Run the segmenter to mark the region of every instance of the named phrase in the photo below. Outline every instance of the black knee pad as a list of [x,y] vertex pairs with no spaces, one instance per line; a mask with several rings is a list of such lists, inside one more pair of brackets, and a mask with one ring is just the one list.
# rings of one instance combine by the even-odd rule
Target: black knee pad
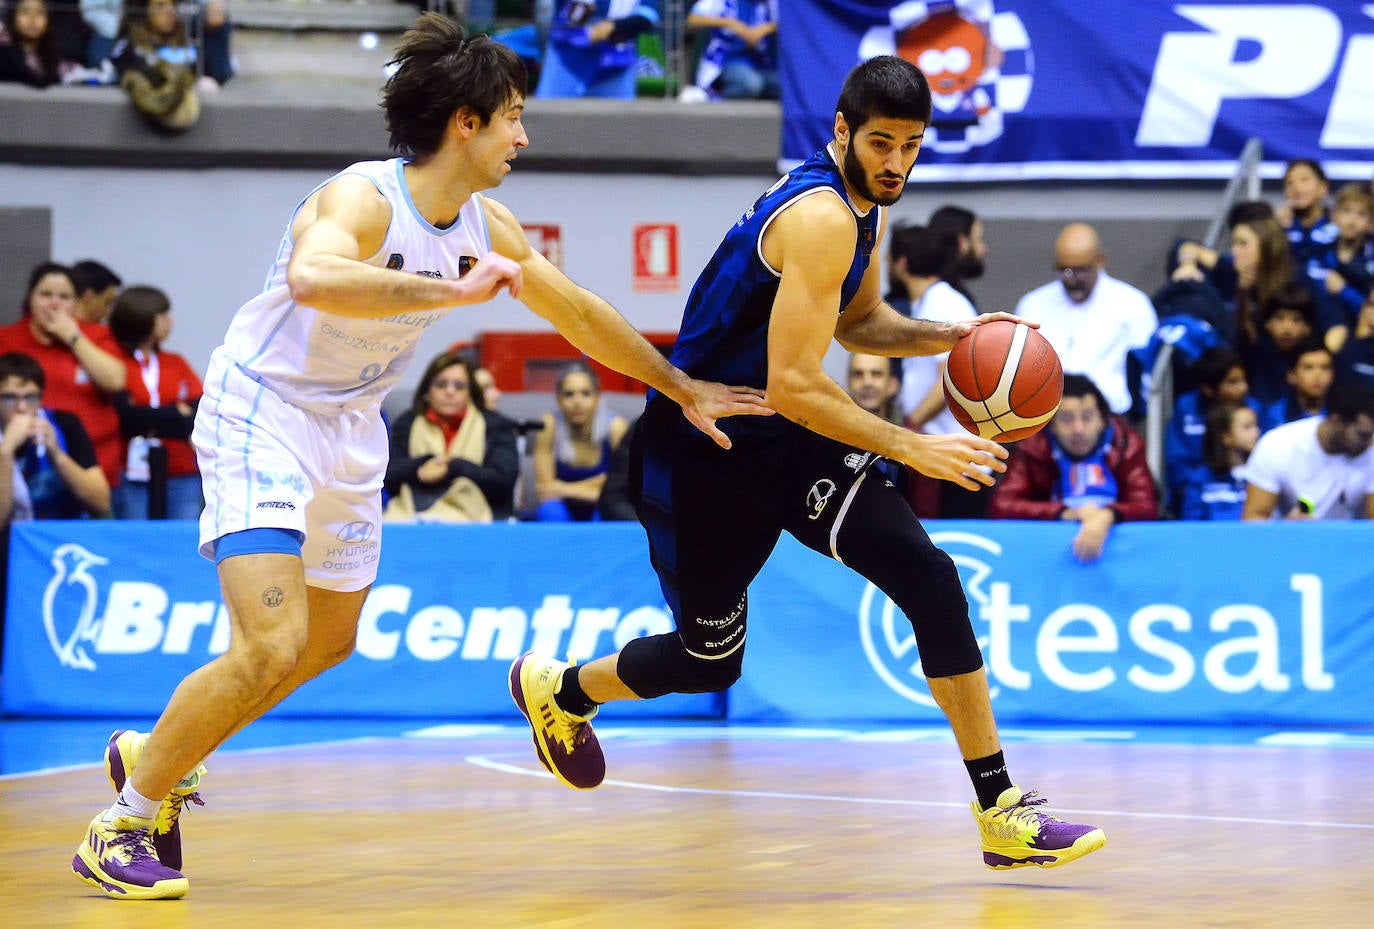
[[726,690],[737,681],[741,672],[744,649],[742,643],[728,655],[712,659],[700,657],[689,652],[680,635],[675,632],[632,640],[622,649],[617,665],[618,676],[636,695],[644,699],[650,699],[670,693],[705,693]]

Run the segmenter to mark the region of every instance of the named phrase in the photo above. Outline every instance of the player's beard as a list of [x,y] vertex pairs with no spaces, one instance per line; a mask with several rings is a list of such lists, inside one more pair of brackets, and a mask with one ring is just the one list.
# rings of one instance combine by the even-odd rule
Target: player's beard
[[[846,148],[842,163],[842,173],[849,185],[865,199],[878,205],[889,206],[896,203],[905,189],[905,184],[894,194],[881,193],[874,190],[862,166],[854,154],[852,146]],[[885,172],[878,177],[898,177]]]

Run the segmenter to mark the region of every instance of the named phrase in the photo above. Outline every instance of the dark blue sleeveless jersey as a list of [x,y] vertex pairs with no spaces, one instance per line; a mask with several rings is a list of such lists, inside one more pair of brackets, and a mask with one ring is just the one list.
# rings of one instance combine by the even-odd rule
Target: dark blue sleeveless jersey
[[[778,211],[803,197],[831,188],[848,204],[849,200],[838,166],[826,148],[772,185],[743,215],[728,232],[693,287],[687,303],[678,338],[669,360],[694,378],[763,389],[767,380],[767,342],[771,311],[780,278],[760,257],[761,237]],[[840,306],[835,307],[837,316],[856,294],[869,263],[884,208],[878,207],[858,217],[851,265],[842,285]],[[759,418],[741,417],[728,420],[732,425]],[[851,243],[835,242],[835,248],[850,248]]]

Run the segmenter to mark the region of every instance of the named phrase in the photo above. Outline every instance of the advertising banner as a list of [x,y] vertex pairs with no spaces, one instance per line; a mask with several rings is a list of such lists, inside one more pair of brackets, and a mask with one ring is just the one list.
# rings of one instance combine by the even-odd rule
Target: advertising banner
[[1317,158],[1333,176],[1368,180],[1374,161],[1374,6],[1354,0],[1334,0],[1322,4],[1223,0],[1192,3],[1140,0],[1124,3],[1087,3],[1073,0],[783,0],[779,33],[784,107],[782,160],[792,164],[810,156],[830,139],[842,79],[855,64],[879,54],[897,54],[922,67],[936,98],[914,179],[1000,180],[1028,178],[1229,178],[1247,137],[1261,138],[1268,177],[1293,158]]

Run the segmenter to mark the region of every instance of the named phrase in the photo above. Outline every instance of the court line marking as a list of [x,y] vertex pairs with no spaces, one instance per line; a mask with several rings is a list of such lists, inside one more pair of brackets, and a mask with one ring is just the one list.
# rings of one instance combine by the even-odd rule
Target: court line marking
[[[968,809],[969,803],[885,798],[869,798],[838,795],[823,795],[785,792],[684,787],[611,779],[602,782],[607,785],[654,792],[683,794],[876,805]],[[1054,812],[1081,815],[1141,818],[1236,824],[1363,830],[1374,831],[1374,824],[1274,819],[1196,814],[1062,808],[1056,807]],[[504,773],[549,779],[554,777],[546,771],[528,768],[497,761],[491,755],[469,755],[463,760],[476,766]]]

